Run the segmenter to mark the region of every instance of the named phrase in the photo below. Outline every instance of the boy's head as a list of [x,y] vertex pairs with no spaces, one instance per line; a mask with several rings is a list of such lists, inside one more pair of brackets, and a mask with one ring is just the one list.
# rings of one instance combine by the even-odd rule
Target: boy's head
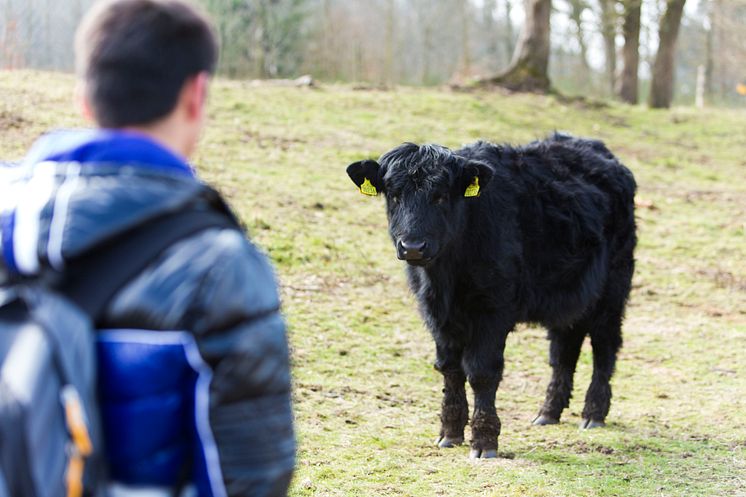
[[158,132],[180,142],[171,144],[186,156],[191,153],[202,126],[208,78],[214,72],[218,51],[215,35],[206,17],[184,0],[107,0],[96,4],[83,20],[76,35],[76,68],[81,85],[80,94],[84,110],[99,126],[109,128],[152,130],[158,128]]

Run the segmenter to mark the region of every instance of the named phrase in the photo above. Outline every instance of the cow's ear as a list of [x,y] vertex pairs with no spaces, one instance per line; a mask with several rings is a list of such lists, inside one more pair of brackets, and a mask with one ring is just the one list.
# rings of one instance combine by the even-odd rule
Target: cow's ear
[[469,198],[474,197],[478,197],[490,181],[494,173],[494,168],[485,162],[472,160],[467,162],[463,168],[460,180],[460,188],[463,192],[463,196]]
[[363,160],[349,165],[346,170],[349,176],[359,189],[362,194],[370,196],[376,196],[383,191],[383,182],[380,176],[381,169],[379,164],[373,160]]

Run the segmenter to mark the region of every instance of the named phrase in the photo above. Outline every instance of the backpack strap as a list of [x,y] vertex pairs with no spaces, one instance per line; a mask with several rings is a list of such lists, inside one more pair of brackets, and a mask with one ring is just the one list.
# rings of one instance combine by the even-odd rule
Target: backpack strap
[[191,206],[185,210],[165,214],[140,226],[115,237],[91,253],[70,262],[65,272],[65,278],[56,288],[86,312],[96,323],[113,297],[124,285],[141,272],[153,261],[176,242],[210,228],[242,230],[236,219],[222,202],[212,205],[218,209],[207,210]]

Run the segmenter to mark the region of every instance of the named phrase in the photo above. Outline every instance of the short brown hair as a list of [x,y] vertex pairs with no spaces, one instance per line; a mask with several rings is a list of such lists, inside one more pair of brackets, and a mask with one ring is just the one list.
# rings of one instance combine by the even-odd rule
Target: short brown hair
[[190,78],[202,72],[214,73],[218,52],[216,38],[207,17],[184,0],[108,0],[95,5],[83,20],[76,35],[76,70],[85,83],[85,91],[98,125],[114,128],[151,123],[169,114],[174,108],[183,85]]

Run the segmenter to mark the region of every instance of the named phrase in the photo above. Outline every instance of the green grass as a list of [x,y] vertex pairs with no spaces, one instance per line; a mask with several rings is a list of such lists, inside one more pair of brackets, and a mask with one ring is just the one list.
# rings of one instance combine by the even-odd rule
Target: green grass
[[[346,86],[329,86],[314,90],[256,87],[233,81],[217,81],[210,102],[211,121],[195,161],[204,177],[222,189],[276,265],[290,330],[299,454],[292,496],[746,496],[746,115],[743,111],[676,109],[661,112],[620,105],[599,106],[547,97],[400,88],[393,91],[356,91]],[[498,460],[470,462],[467,447],[436,450],[441,379],[431,366],[435,347],[420,321],[387,235],[382,199],[363,198],[343,172],[348,162],[378,155],[403,141],[429,141],[454,146],[480,138],[521,144],[557,129],[600,138],[633,170],[638,182],[639,243],[634,288],[625,323],[625,342],[613,384],[614,396],[607,429],[582,432],[576,428],[591,370],[591,353],[586,343],[579,365],[573,402],[558,427],[531,427],[548,380],[547,346],[542,329],[522,327],[508,339],[506,374],[496,399],[503,426]],[[19,159],[38,134],[53,127],[81,125],[71,105],[73,79],[67,75],[0,71],[0,158]]]

